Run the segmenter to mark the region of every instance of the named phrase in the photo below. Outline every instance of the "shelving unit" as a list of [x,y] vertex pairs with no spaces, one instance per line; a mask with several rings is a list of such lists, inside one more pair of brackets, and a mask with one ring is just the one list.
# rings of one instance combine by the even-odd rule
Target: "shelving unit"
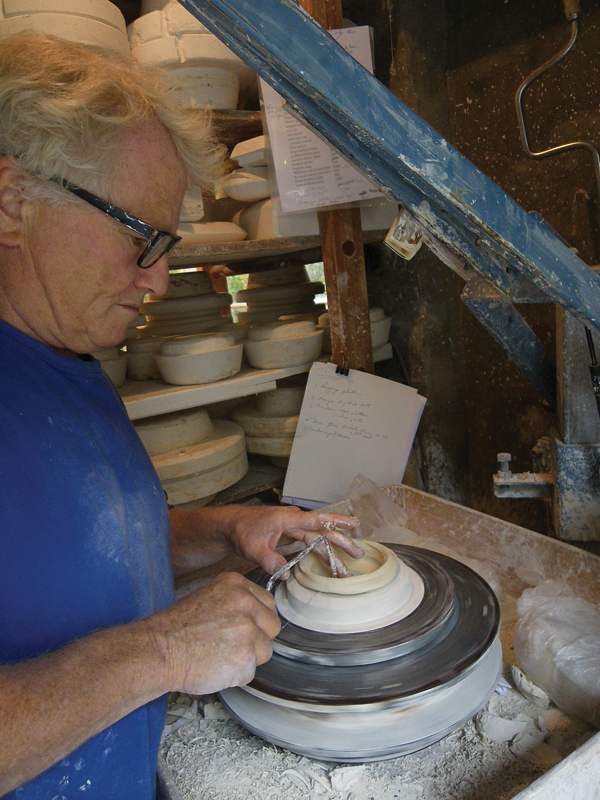
[[[310,364],[281,369],[259,370],[246,366],[233,378],[209,384],[185,386],[171,386],[159,380],[141,381],[127,381],[119,390],[131,421],[167,413],[195,408],[230,399],[241,398],[276,389],[278,380],[294,375],[309,372]],[[252,240],[174,248],[169,257],[170,270],[227,266],[232,273],[242,274],[277,266],[287,257],[299,256],[306,264],[322,259],[321,236],[284,237],[268,240]],[[279,488],[283,483],[285,469],[275,467],[259,456],[259,460],[250,458],[250,471],[242,480],[217,495],[216,503],[234,502],[270,488]],[[214,111],[213,120],[218,137],[230,148],[239,142],[262,134],[262,123],[260,111]],[[370,243],[382,241],[388,230],[363,232],[363,242]]]
[[245,367],[236,375],[229,379],[207,384],[201,384],[186,386],[177,386],[169,385],[160,380],[138,381],[128,380],[119,390],[129,416],[131,420],[137,420],[166,413],[203,406],[224,400],[244,397],[275,389],[277,380],[294,375],[309,372],[311,363],[298,366],[279,369],[261,370]]

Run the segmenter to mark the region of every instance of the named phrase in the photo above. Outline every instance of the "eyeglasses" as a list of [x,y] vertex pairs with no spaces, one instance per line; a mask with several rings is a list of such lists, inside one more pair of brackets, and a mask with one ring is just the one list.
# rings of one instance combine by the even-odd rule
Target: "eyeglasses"
[[151,225],[131,215],[127,212],[103,200],[97,196],[65,180],[55,179],[54,182],[61,186],[141,236],[147,241],[147,245],[137,260],[137,264],[141,269],[146,269],[154,265],[162,256],[166,254],[180,241],[181,237],[168,232],[158,230]]

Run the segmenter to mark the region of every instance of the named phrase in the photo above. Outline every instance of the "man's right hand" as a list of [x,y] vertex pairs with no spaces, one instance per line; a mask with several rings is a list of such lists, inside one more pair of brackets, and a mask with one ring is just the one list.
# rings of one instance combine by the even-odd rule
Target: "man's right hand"
[[280,622],[275,609],[275,601],[271,594],[237,573],[224,573],[214,578],[211,583],[148,618],[145,622],[165,662],[167,691],[179,691],[197,695],[213,693],[222,689],[249,683],[253,678],[257,666],[268,661],[272,654],[272,640],[280,631]]

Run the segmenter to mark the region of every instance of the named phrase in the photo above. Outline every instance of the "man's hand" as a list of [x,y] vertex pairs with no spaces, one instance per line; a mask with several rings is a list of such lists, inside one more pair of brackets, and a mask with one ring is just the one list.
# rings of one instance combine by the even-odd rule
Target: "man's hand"
[[209,584],[150,617],[145,622],[151,635],[164,658],[168,690],[195,694],[209,694],[229,687],[247,684],[252,680],[257,666],[268,661],[272,653],[271,641],[281,629],[273,596],[237,573],[226,573],[218,576]]
[[[170,513],[171,523],[171,550],[174,573],[178,577],[218,561],[234,552],[259,565],[270,575],[285,565],[285,558],[275,550],[283,535],[309,546],[316,538],[327,535],[332,544],[357,559],[365,553],[347,537],[358,524],[358,520],[352,517],[318,511],[306,513],[295,507],[283,506],[231,506],[209,507],[192,510],[173,508]],[[339,577],[347,577],[350,573],[336,556],[336,566]],[[317,548],[326,561],[324,546],[318,544]]]
[[[364,555],[364,551],[350,540],[345,533],[350,533],[358,523],[357,519],[343,515],[320,512],[305,512],[295,507],[281,507],[256,506],[252,507],[239,507],[239,512],[231,522],[226,534],[240,555],[258,564],[271,575],[286,564],[285,558],[275,551],[280,539],[283,535],[308,545],[325,534],[332,543],[356,559]],[[351,574],[339,557],[334,555],[338,577],[346,577]],[[325,548],[319,545],[316,549],[327,562]]]

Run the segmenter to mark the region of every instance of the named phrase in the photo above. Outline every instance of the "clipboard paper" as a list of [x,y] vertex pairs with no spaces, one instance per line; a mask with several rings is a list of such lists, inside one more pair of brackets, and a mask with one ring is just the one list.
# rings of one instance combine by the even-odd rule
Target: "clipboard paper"
[[335,364],[316,362],[311,368],[295,435],[283,490],[282,502],[309,508],[316,508],[343,500],[355,475],[362,474],[379,486],[401,482],[426,400],[413,388],[360,371],[350,370],[348,376],[337,374]]

